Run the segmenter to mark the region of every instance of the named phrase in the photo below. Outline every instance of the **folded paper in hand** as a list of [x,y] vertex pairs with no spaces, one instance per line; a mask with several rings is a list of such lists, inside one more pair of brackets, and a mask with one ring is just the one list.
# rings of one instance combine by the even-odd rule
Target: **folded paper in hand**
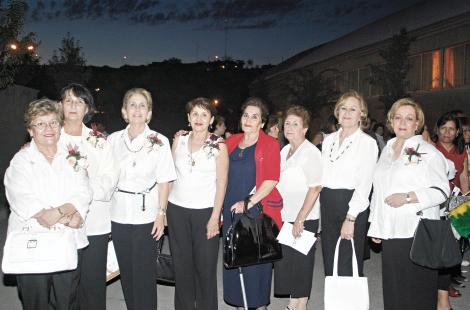
[[284,222],[281,230],[277,238],[280,243],[289,246],[305,255],[307,255],[316,240],[315,234],[309,231],[304,230],[299,238],[295,238],[292,233],[293,225],[287,222]]

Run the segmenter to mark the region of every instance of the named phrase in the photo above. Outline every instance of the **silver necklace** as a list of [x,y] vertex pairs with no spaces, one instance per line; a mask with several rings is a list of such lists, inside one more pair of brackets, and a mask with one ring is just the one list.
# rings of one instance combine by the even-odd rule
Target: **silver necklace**
[[[124,143],[128,151],[135,154],[140,152],[143,148],[145,144],[145,139],[142,145],[139,149],[135,151],[131,149],[128,145],[126,140],[124,138]],[[136,165],[136,155],[134,155],[132,165],[132,167],[135,167]]]

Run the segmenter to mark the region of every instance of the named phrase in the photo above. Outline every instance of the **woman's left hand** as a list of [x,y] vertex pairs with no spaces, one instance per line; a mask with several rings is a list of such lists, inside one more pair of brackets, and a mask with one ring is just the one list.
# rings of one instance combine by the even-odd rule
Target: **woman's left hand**
[[341,229],[341,238],[344,239],[350,240],[353,238],[354,234],[354,222],[349,221],[345,220],[347,221],[344,221]]
[[206,226],[206,236],[208,240],[214,237],[219,235],[220,222],[218,217],[211,217],[208,222]]
[[395,193],[385,198],[385,203],[394,208],[397,208],[402,206],[407,203],[406,198],[406,194],[404,193]]
[[239,213],[243,213],[244,209],[244,201],[239,201],[232,205],[232,206],[230,210],[231,210],[231,212]]
[[153,227],[151,233],[152,237],[156,240],[159,240],[164,233],[164,215],[157,215],[157,218],[155,219]]

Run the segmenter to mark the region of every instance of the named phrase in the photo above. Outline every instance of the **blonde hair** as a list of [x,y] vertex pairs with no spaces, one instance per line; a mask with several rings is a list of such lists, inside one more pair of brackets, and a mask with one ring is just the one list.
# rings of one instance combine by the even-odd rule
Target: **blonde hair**
[[[152,99],[150,92],[143,88],[133,88],[128,90],[125,94],[123,98],[122,110],[126,110],[130,97],[136,94],[140,94],[141,95],[145,98],[147,105],[149,111],[152,111],[153,104]],[[123,113],[122,115],[126,122],[128,121]],[[151,120],[149,119],[148,118],[147,123]]]
[[391,130],[393,130],[392,126],[391,128],[392,121],[398,109],[403,106],[410,106],[414,108],[418,124],[417,128],[417,132],[421,132],[424,126],[425,122],[425,118],[424,113],[419,103],[410,98],[403,98],[398,100],[394,103],[390,109],[387,114],[387,127]]
[[346,100],[349,98],[353,98],[357,100],[358,100],[360,109],[361,111],[361,123],[365,121],[367,119],[368,111],[367,103],[366,102],[361,94],[354,90],[349,90],[341,95],[337,101],[334,108],[334,115],[338,120],[339,118],[339,109],[344,105]]
[[42,99],[35,100],[29,103],[28,107],[24,114],[24,123],[26,128],[31,128],[32,122],[39,116],[51,114],[55,114],[61,126],[63,125],[63,114],[61,106],[58,102],[51,100],[47,98],[40,98]]

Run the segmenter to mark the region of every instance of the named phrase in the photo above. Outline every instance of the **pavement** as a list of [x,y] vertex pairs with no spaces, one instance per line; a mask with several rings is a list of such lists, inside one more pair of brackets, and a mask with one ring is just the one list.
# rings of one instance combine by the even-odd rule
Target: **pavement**
[[[380,253],[371,252],[371,258],[365,261],[364,271],[368,279],[370,302],[370,310],[376,310],[383,309],[381,274],[381,260]],[[318,246],[316,253],[313,284],[308,309],[312,310],[323,309],[324,280],[323,265],[321,254],[321,246]],[[5,275],[0,271],[0,306],[0,310],[22,310],[14,280],[11,276]],[[117,279],[108,285],[107,294],[107,310],[125,310],[126,308],[119,279]],[[158,284],[158,309],[163,310],[173,310],[174,287]],[[454,310],[470,310],[470,282],[466,282],[467,287],[463,288],[459,288],[462,294],[461,298],[451,298],[451,303]],[[219,310],[234,309],[224,303],[223,298],[221,253],[219,253],[218,282]],[[0,254],[3,258],[3,246],[5,241],[7,224],[6,213],[0,213]],[[289,300],[271,297],[271,303],[268,308],[276,310],[284,310]],[[470,267],[464,267],[463,271],[470,271]],[[464,273],[470,280],[470,272]],[[469,260],[469,252],[467,252],[466,259]]]

